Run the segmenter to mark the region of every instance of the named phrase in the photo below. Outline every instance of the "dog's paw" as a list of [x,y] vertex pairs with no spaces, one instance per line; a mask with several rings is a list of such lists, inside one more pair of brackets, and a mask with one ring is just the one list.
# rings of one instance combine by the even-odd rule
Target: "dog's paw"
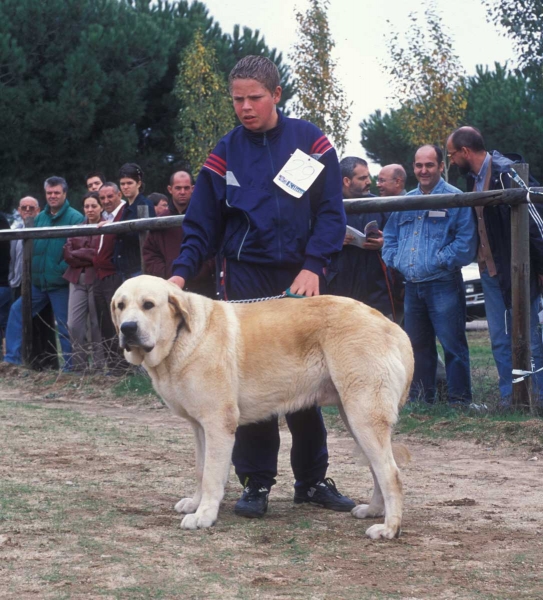
[[195,502],[193,498],[184,498],[177,502],[174,508],[175,512],[186,514],[190,514],[195,513],[198,507],[198,503]]
[[375,507],[371,507],[371,505],[361,504],[356,506],[351,510],[351,514],[356,518],[360,519],[371,518],[375,518],[384,516],[384,508]]
[[195,529],[208,528],[215,524],[216,519],[205,515],[200,515],[196,514],[187,514],[183,519],[181,523],[181,528],[194,530]]
[[384,524],[376,524],[366,529],[366,535],[372,539],[393,539],[400,536],[401,530],[400,528],[393,528],[389,527]]

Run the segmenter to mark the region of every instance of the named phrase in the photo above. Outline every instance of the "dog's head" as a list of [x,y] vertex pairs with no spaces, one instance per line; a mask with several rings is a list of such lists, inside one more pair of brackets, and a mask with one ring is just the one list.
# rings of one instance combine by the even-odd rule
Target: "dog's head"
[[138,365],[144,361],[149,367],[155,367],[163,361],[170,352],[182,328],[190,329],[186,295],[174,284],[157,277],[143,275],[128,280],[117,289],[111,303],[112,319],[119,336],[120,346],[124,351],[127,362]]

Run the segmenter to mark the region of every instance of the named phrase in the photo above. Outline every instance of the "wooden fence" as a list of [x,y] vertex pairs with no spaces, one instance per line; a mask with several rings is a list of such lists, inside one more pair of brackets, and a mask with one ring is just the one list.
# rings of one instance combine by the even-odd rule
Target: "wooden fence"
[[[403,196],[383,198],[367,198],[344,201],[345,211],[349,214],[482,206],[511,205],[512,253],[512,326],[513,368],[530,371],[530,272],[529,249],[529,217],[526,191],[517,187],[505,190],[452,194],[442,194],[418,196]],[[141,241],[148,231],[174,227],[182,224],[183,215],[154,218],[141,218],[137,220],[113,223],[102,226],[90,225],[44,228],[29,227],[13,230],[0,230],[0,241],[18,239],[24,239],[24,261],[22,291],[23,300],[23,343],[25,364],[27,364],[32,341],[31,293],[31,277],[30,268],[32,252],[32,240],[38,239],[105,234],[119,234],[138,231]],[[524,383],[513,385],[513,404],[517,407],[527,407],[531,405],[531,382],[528,378]],[[514,165],[517,172],[527,182],[528,165]],[[543,203],[543,196],[534,196],[531,201]],[[535,188],[540,192],[543,188]]]

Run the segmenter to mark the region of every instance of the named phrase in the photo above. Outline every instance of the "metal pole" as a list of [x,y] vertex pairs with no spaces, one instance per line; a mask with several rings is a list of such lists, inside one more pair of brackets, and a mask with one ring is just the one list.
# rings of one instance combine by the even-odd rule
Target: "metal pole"
[[[527,204],[520,204],[511,207],[511,272],[512,294],[512,362],[513,369],[531,370],[530,333],[530,272],[529,249],[529,213]],[[521,382],[513,385],[512,404],[515,409],[527,409],[531,403],[531,390],[532,382],[529,378]],[[515,169],[526,184],[528,182],[529,164],[515,164]]]

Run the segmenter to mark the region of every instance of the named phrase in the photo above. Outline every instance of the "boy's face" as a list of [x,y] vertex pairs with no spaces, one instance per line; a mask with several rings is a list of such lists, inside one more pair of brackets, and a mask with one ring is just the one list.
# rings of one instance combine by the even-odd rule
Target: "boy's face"
[[278,86],[273,94],[259,82],[253,79],[235,79],[231,85],[231,94],[235,112],[243,126],[252,131],[261,133],[272,129],[277,123],[278,117],[276,109],[276,104],[280,101],[282,88]]

